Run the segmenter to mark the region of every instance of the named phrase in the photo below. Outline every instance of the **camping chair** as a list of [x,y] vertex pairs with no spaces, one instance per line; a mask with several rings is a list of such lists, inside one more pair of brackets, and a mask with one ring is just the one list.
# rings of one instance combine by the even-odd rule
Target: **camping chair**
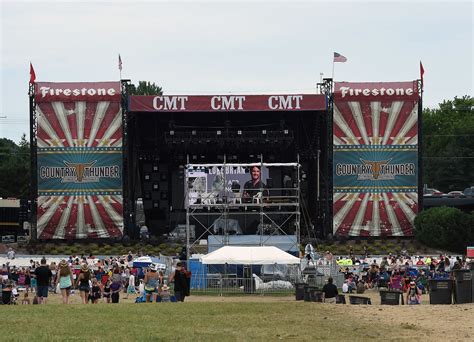
[[234,194],[233,192],[233,196],[232,200],[233,204],[238,204],[236,203],[242,204],[242,194],[239,192],[235,192]]
[[263,192],[258,192],[251,198],[253,199],[253,203],[260,204],[261,204],[262,199],[263,195]]
[[217,202],[216,195],[212,192],[207,193],[206,191],[206,193],[202,193],[201,198],[201,200],[202,204],[209,205],[214,204],[214,206]]

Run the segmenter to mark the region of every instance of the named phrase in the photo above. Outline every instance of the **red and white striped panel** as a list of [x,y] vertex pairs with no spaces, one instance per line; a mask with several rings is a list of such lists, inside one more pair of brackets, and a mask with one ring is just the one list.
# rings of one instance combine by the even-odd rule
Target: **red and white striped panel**
[[100,238],[121,237],[123,234],[123,205],[122,196],[38,196],[38,213],[37,230],[39,239],[71,239]]
[[418,199],[416,193],[334,193],[333,215],[334,233],[340,236],[409,236],[413,234],[412,228],[414,219],[418,210]]
[[38,122],[38,131],[37,135],[39,148],[52,147],[106,147],[113,146],[118,147],[122,146],[122,116],[120,103],[102,102],[95,103],[77,102],[66,103],[60,102],[40,103],[37,108]]

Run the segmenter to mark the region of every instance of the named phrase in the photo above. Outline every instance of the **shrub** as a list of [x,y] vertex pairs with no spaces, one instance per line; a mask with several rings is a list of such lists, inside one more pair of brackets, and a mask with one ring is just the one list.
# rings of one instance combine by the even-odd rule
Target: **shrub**
[[415,219],[415,236],[417,240],[431,247],[446,249],[453,252],[461,253],[465,253],[466,246],[474,240],[474,215],[467,214],[456,208],[444,207],[438,207],[429,209],[420,213]]

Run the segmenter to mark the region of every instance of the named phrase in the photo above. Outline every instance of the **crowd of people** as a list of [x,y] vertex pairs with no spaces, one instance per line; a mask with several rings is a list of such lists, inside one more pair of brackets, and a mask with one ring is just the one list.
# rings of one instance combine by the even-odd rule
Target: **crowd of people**
[[[134,267],[132,261],[134,257],[131,251],[127,256],[98,259],[93,256],[72,256],[57,263],[53,262],[48,263],[44,256],[39,262],[31,260],[29,267],[18,267],[12,266],[8,263],[4,264],[0,270],[0,287],[2,300],[4,304],[21,302],[21,304],[43,304],[47,302],[49,293],[60,293],[64,304],[69,304],[71,293],[78,293],[83,304],[91,303],[96,304],[102,300],[106,303],[119,303],[121,292],[127,300],[131,294],[137,295],[137,302],[144,302],[159,301],[163,302],[176,301],[184,301],[185,297],[189,295],[190,274],[179,260],[170,271],[160,270],[157,264],[152,263],[145,267]],[[21,291],[23,297],[19,298]],[[32,294],[33,300],[29,301]]]
[[361,294],[370,289],[378,289],[397,290],[405,294],[407,304],[421,304],[422,294],[429,292],[429,279],[453,279],[455,270],[469,269],[468,262],[465,257],[445,255],[433,256],[410,256],[405,253],[398,255],[394,255],[390,254],[386,256],[375,258],[370,258],[367,254],[357,257],[351,253],[347,256],[341,256],[335,259],[329,250],[314,261],[314,264],[322,266],[336,263],[338,272],[344,273],[344,281],[342,288],[342,293],[356,293]]

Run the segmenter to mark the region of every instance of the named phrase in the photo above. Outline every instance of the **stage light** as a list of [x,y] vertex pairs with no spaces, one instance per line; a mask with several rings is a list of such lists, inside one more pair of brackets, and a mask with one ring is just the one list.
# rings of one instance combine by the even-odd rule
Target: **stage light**
[[266,130],[262,130],[262,134],[265,135],[267,134],[267,131]]
[[284,131],[285,136],[286,134],[287,136],[289,132],[286,128]]
[[237,133],[238,135],[242,135],[242,131],[240,130],[238,130]]
[[192,133],[192,135],[196,135],[196,130],[193,130]]
[[222,132],[219,130],[217,131],[217,135],[221,135]]
[[173,131],[175,130],[170,130],[169,134],[172,136],[173,136],[175,132]]

